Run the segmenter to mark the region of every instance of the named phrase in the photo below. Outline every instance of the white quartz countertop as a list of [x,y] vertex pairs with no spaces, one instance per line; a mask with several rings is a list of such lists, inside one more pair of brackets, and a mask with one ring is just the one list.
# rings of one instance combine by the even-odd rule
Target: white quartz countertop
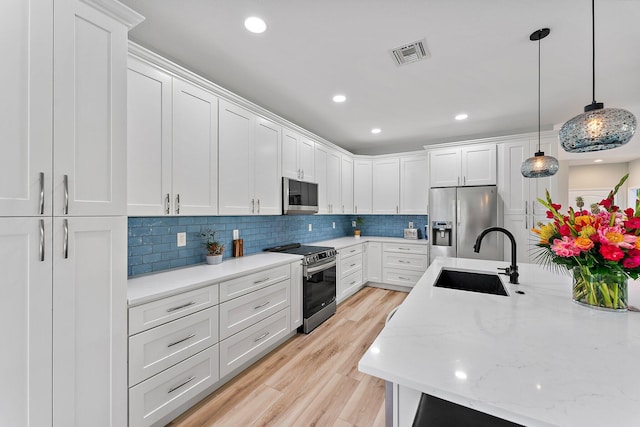
[[410,244],[414,244],[428,246],[429,241],[424,239],[416,239],[418,240],[390,237],[362,236],[358,239],[352,236],[344,237],[311,243],[312,245],[333,247],[339,250],[346,247],[363,243],[370,241],[386,243]]
[[302,259],[302,256],[289,254],[265,252],[237,258],[224,259],[222,263],[217,265],[200,264],[192,266],[138,276],[128,279],[127,287],[128,301],[130,307],[209,285],[264,269],[291,263]]
[[[495,268],[508,266],[508,262],[447,258],[437,258],[362,358],[358,368],[363,372],[465,406],[528,426],[640,426],[640,312],[621,313],[592,309],[571,302],[571,277],[556,275],[535,264],[519,264],[521,285],[511,285],[503,275],[509,297],[432,287],[442,268],[495,272]],[[629,281],[631,304],[639,289],[640,284]]]

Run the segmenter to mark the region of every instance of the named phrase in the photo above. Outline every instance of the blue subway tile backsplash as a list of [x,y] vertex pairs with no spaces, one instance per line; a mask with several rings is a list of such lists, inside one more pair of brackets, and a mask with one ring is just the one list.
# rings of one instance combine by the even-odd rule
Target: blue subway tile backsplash
[[[209,228],[219,232],[215,237],[225,245],[224,258],[232,257],[232,231],[237,228],[243,241],[245,255],[260,252],[265,248],[294,242],[307,243],[353,235],[352,222],[358,215],[279,215],[277,216],[223,216],[201,217],[129,217],[128,222],[128,277],[179,267],[203,263],[206,255],[201,234]],[[360,215],[365,219],[361,229],[363,236],[370,235],[389,237],[403,237],[403,230],[411,222],[423,232],[428,219],[426,215]],[[186,232],[187,242],[186,247],[177,247],[177,236],[178,232]],[[313,228],[309,232],[309,223]]]

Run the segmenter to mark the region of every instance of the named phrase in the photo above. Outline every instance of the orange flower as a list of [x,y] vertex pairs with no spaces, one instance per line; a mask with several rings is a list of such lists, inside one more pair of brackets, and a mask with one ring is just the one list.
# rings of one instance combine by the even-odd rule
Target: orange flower
[[577,237],[574,242],[575,246],[581,250],[582,251],[587,251],[593,248],[594,247],[594,243],[589,238],[583,237]]

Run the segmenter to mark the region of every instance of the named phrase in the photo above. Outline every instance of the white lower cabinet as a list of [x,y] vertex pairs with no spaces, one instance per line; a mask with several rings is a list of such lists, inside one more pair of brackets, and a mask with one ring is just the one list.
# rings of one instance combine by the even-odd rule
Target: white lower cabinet
[[138,305],[129,307],[129,426],[165,425],[202,396],[214,390],[280,343],[302,324],[302,262],[298,262],[265,269],[221,282]]
[[147,426],[159,421],[166,415],[216,383],[219,379],[219,350],[217,344],[179,363],[151,378],[131,388],[129,392],[130,405],[129,426]]
[[359,244],[344,248],[339,250],[337,274],[338,278],[337,285],[337,302],[339,303],[346,298],[359,290],[363,285],[363,245]]
[[368,281],[373,282],[382,282],[382,243],[378,242],[373,242],[371,241],[367,243],[367,277]]
[[421,277],[426,270],[428,265],[428,246],[424,244],[400,243],[382,243],[382,283],[402,286],[407,287],[413,287]]

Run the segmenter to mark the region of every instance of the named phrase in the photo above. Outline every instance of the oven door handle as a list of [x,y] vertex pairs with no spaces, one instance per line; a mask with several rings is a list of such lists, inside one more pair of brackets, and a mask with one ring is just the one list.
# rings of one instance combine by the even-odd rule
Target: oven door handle
[[306,271],[306,275],[307,277],[321,271],[323,271],[336,266],[336,262],[335,258],[330,261],[317,266],[309,267],[307,267]]

